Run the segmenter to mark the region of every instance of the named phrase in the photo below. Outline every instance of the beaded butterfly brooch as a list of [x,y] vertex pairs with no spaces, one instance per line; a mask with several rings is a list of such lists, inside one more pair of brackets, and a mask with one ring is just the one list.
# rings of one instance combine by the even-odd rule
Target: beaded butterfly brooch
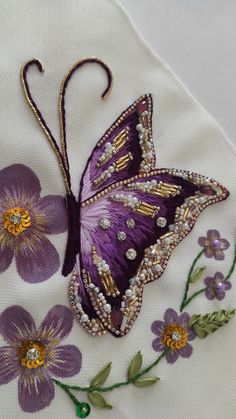
[[72,273],[69,289],[69,300],[75,315],[86,330],[92,335],[104,335],[107,331],[117,337],[124,336],[131,328],[141,308],[143,289],[144,285],[160,277],[164,271],[172,251],[179,242],[191,231],[198,216],[207,206],[225,199],[229,194],[226,188],[213,179],[185,170],[160,168],[155,170],[155,153],[152,135],[152,96],[148,94],[142,96],[121,115],[96,145],[87,163],[81,180],[78,198],[72,193],[69,162],[67,150],[65,98],[67,86],[74,72],[87,63],[97,63],[105,70],[108,80],[108,85],[101,98],[106,98],[112,86],[112,73],[105,63],[95,58],[89,58],[77,62],[67,74],[62,83],[59,98],[59,107],[61,147],[59,146],[31,94],[27,78],[28,69],[35,64],[40,72],[44,71],[41,62],[36,59],[30,61],[23,67],[21,77],[26,98],[57,157],[65,184],[69,227],[67,245],[62,273],[66,276]]

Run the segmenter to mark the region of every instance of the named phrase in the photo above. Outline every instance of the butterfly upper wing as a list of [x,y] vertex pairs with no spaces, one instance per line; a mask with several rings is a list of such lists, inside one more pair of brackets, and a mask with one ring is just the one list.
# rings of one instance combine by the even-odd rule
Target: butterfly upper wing
[[[94,335],[100,335],[108,331],[117,336],[123,336],[129,331],[141,308],[143,288],[145,284],[157,278],[163,273],[173,248],[189,233],[201,211],[209,205],[226,198],[229,192],[216,181],[191,172],[172,169],[153,169],[155,162],[151,125],[152,107],[151,95],[145,95],[123,113],[94,149],[82,178],[80,196],[80,250],[78,254],[70,287],[70,300],[76,315],[84,327]],[[103,176],[111,165],[113,169],[108,176]],[[125,158],[129,153],[133,156],[129,159]]]
[[152,136],[152,99],[151,95],[145,95],[141,97],[120,116],[98,143],[94,149],[88,162],[82,178],[80,200],[84,201],[92,196],[112,183],[127,179],[139,173],[151,171],[155,166],[155,153]]

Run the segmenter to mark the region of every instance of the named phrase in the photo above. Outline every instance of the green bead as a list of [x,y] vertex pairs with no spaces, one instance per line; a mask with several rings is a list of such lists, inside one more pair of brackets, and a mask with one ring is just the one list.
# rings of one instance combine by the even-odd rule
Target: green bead
[[85,403],[83,402],[79,404],[76,407],[76,415],[80,418],[86,418],[90,413],[90,407],[88,403]]

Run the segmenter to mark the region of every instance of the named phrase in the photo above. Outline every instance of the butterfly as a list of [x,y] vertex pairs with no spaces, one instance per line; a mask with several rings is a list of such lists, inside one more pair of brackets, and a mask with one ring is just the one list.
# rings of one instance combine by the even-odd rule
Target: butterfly
[[57,143],[32,97],[27,79],[27,72],[32,65],[36,65],[39,71],[44,71],[40,61],[36,59],[30,61],[22,68],[22,80],[25,96],[57,157],[65,183],[69,227],[67,245],[62,273],[66,276],[72,274],[69,286],[69,301],[76,316],[84,328],[93,336],[100,336],[108,332],[118,338],[128,334],[141,309],[144,285],[159,278],[165,270],[172,251],[177,245],[191,230],[201,211],[210,205],[225,199],[230,194],[225,187],[213,179],[190,171],[164,168],[155,169],[155,152],[152,131],[153,102],[151,94],[143,95],[124,111],[99,141],[93,150],[84,170],[77,200],[72,191],[68,156],[67,152],[65,99],[66,89],[73,73],[86,63],[97,63],[105,70],[108,80],[108,85],[102,96],[104,98],[109,93],[112,82],[112,74],[107,65],[97,58],[89,58],[77,62],[67,74],[62,83],[59,98],[59,106],[61,137],[61,148]]

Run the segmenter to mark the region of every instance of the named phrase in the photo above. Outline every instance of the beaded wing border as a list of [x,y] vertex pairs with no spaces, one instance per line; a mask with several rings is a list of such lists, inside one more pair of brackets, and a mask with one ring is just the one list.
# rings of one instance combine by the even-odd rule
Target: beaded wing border
[[108,332],[117,337],[125,336],[131,328],[141,308],[144,285],[160,277],[165,269],[172,251],[179,242],[191,231],[197,218],[203,209],[226,198],[229,194],[226,188],[213,179],[186,170],[170,169],[155,169],[155,153],[152,135],[152,96],[148,94],[142,96],[122,114],[105,134],[93,150],[85,168],[80,185],[78,199],[72,191],[66,137],[66,120],[65,101],[66,89],[73,73],[86,63],[96,63],[102,66],[108,76],[108,85],[102,96],[104,98],[109,93],[112,83],[112,75],[106,64],[95,58],[89,58],[76,63],[63,80],[59,97],[59,106],[61,141],[60,148],[31,95],[27,78],[28,69],[35,64],[41,73],[44,68],[39,60],[32,60],[22,68],[22,81],[26,98],[57,157],[65,183],[68,218],[68,239],[63,269],[64,276],[72,273],[69,289],[69,298],[71,306],[77,318],[84,328],[93,336],[100,336]]

